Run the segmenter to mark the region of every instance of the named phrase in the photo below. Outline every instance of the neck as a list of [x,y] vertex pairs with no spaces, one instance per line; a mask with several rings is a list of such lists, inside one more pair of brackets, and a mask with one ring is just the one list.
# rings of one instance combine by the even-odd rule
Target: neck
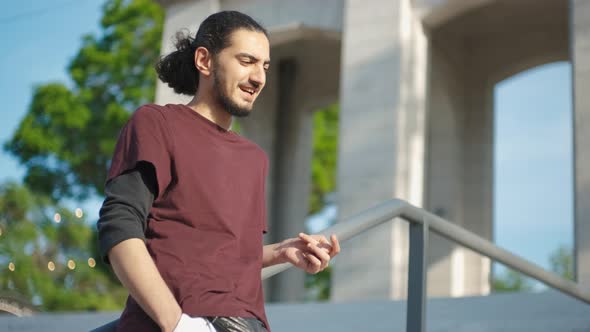
[[211,121],[215,123],[224,129],[229,130],[231,126],[232,122],[232,116],[227,112],[222,109],[220,105],[214,101],[212,97],[206,98],[198,93],[187,105],[196,112]]

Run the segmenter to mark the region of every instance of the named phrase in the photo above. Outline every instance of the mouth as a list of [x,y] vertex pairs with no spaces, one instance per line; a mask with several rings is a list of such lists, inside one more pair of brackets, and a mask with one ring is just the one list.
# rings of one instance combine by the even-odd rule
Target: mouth
[[245,95],[252,97],[247,99],[253,99],[258,90],[257,88],[250,86],[239,86],[240,90],[247,94]]

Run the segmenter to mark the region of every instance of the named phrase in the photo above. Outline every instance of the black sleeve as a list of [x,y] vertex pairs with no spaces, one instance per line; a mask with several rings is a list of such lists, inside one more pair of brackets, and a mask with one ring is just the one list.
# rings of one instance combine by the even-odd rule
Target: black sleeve
[[99,213],[99,219],[97,223],[99,252],[103,261],[109,265],[108,253],[112,247],[125,240],[133,238],[139,238],[145,240],[145,233],[147,226],[147,217],[155,196],[156,186],[156,176],[152,165],[145,162],[140,162],[132,169],[108,181],[105,186],[105,199]]

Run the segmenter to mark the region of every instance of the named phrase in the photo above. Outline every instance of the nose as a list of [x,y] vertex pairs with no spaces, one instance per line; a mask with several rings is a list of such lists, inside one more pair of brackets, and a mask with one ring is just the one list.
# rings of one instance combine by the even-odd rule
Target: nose
[[253,71],[250,76],[250,80],[251,84],[255,85],[258,89],[263,89],[261,88],[265,85],[266,77],[266,72],[263,67],[259,66],[254,66],[255,69]]

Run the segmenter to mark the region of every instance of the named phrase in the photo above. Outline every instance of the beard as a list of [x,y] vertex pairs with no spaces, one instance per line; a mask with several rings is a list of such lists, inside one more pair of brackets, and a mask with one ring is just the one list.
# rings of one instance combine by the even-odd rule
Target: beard
[[219,74],[219,70],[216,68],[214,68],[213,73],[213,89],[215,96],[216,101],[221,105],[223,109],[231,115],[237,117],[245,117],[250,114],[251,108],[242,107],[237,104],[224,92],[223,88],[225,81],[224,77]]

